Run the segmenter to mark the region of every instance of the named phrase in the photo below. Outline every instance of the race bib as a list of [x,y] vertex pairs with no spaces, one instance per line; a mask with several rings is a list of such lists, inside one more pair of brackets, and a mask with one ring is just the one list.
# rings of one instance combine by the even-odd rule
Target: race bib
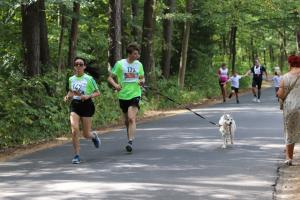
[[124,82],[138,82],[139,78],[138,71],[138,66],[127,66],[124,73],[124,77],[123,77]]

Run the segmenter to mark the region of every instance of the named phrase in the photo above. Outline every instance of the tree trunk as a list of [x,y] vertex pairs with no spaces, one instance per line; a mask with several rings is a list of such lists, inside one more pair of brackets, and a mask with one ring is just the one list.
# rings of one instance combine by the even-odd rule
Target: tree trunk
[[122,53],[121,55],[122,50],[121,39],[121,9],[122,1],[118,0],[109,0],[109,11],[110,15],[109,24],[109,63],[110,67],[113,67],[116,62],[122,58]]
[[28,76],[32,77],[40,74],[40,35],[39,12],[39,7],[37,2],[32,2],[34,3],[26,4],[22,4],[21,6],[22,24],[22,38],[24,54],[24,58],[23,58],[25,69],[25,74]]
[[235,70],[235,66],[236,54],[236,40],[237,26],[232,26],[231,29],[231,41],[230,39],[231,43],[230,45],[231,63],[232,74]]
[[42,72],[44,73],[49,70],[46,68],[50,67],[50,59],[49,52],[48,35],[47,24],[46,20],[46,16],[45,11],[46,11],[45,6],[45,2],[44,0],[40,0],[38,1],[39,5],[39,10],[40,28],[40,59],[42,66]]
[[272,65],[274,65],[275,60],[274,55],[274,51],[272,45],[269,45],[269,54],[270,60]]
[[279,65],[281,72],[282,70],[285,65],[285,61],[284,50],[284,46],[282,42],[280,46],[280,50]]
[[227,54],[227,49],[226,40],[226,36],[223,32],[222,37],[222,42],[223,54],[223,58],[224,60]]
[[[170,74],[171,65],[172,49],[172,42],[173,24],[173,20],[171,19],[164,19],[163,22],[163,39],[164,37],[163,46],[163,51],[162,64],[163,70],[162,68],[163,76],[166,78],[168,78]],[[165,9],[164,14],[174,13],[176,1],[174,0],[165,0],[165,4],[168,8]]]
[[152,57],[152,42],[153,38],[154,18],[154,8],[155,0],[145,0],[144,3],[144,13],[143,26],[142,43],[141,60],[144,66],[144,70],[145,72],[146,78],[150,78],[150,74],[148,73],[152,71],[153,58]]
[[[181,56],[180,60],[179,73],[178,84],[181,89],[185,88],[184,87],[185,75],[187,59],[188,43],[189,43],[190,29],[191,23],[188,19],[185,23],[184,29],[184,33],[182,43]],[[190,13],[191,15],[192,9],[192,0],[186,0],[186,13]]]
[[127,10],[123,9],[124,5],[124,1],[122,1],[120,11],[121,9],[121,17],[120,15],[121,23],[121,37],[120,35],[121,39],[121,58],[123,57],[122,55],[127,55],[126,53],[126,49],[129,43],[131,42],[130,35],[126,30],[126,27],[128,27],[128,20],[124,17],[122,17],[127,15],[128,14],[124,12]]
[[266,67],[266,49],[264,47],[263,52],[264,67],[265,65]]
[[139,31],[137,27],[137,23],[138,9],[138,1],[136,0],[131,0],[131,13],[132,11],[131,18],[131,32],[133,39],[133,41],[139,41],[139,36],[138,38],[139,32]]
[[285,65],[287,58],[287,54],[286,49],[287,41],[286,34],[285,30],[281,31],[283,32],[279,31],[280,38],[281,36],[280,52],[280,59],[279,61],[280,69],[282,72],[282,70]]
[[64,30],[66,25],[66,21],[65,12],[66,7],[65,5],[61,3],[59,8],[60,12],[60,34],[59,39],[58,56],[58,72],[62,72],[60,71],[65,67],[62,64],[62,49],[64,42]]
[[300,45],[300,30],[298,29],[297,33],[296,31],[296,35],[297,47],[296,45],[297,49],[297,53],[299,53]]
[[256,57],[255,53],[254,44],[253,38],[251,35],[250,45],[251,43],[251,60],[252,58],[251,62],[253,62],[250,64],[253,64]]
[[73,66],[73,59],[74,61],[77,46],[78,30],[78,24],[80,12],[80,3],[74,2],[73,5],[73,12],[74,16],[72,17],[71,32],[69,42],[68,62],[68,64],[69,67]]

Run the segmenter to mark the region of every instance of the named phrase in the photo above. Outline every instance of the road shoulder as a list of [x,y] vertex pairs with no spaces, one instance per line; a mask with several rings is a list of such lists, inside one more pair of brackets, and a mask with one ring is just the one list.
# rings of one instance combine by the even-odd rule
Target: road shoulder
[[276,200],[293,199],[300,199],[299,195],[300,193],[300,148],[299,144],[296,144],[294,157],[293,166],[287,166],[282,163],[279,167],[278,172],[278,180],[275,188],[275,192]]

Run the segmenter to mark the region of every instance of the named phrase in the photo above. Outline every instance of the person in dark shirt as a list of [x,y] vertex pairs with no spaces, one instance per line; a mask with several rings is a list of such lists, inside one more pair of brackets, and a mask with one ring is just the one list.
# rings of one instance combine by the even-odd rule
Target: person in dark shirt
[[[253,97],[253,102],[257,102],[260,103],[261,92],[261,88],[263,77],[264,74],[267,81],[268,77],[267,76],[267,72],[264,66],[260,64],[258,59],[256,59],[255,62],[254,66],[252,66],[250,70],[245,74],[248,75],[251,73],[253,75],[252,82],[252,90],[254,98]],[[257,87],[257,91],[256,93],[256,89]]]

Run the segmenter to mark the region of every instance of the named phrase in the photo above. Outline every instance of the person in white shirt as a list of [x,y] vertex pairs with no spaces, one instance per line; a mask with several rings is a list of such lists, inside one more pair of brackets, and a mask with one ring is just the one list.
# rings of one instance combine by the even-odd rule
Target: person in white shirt
[[277,94],[278,89],[279,91],[280,82],[282,78],[282,76],[280,76],[280,75],[276,70],[274,73],[274,77],[272,78],[274,87],[275,89],[275,93],[276,97],[278,97]]
[[229,78],[227,82],[231,82],[231,93],[229,94],[229,98],[231,98],[234,93],[236,97],[236,103],[239,103],[238,93],[239,87],[239,80],[243,77],[247,75],[239,75],[234,71],[232,76]]

